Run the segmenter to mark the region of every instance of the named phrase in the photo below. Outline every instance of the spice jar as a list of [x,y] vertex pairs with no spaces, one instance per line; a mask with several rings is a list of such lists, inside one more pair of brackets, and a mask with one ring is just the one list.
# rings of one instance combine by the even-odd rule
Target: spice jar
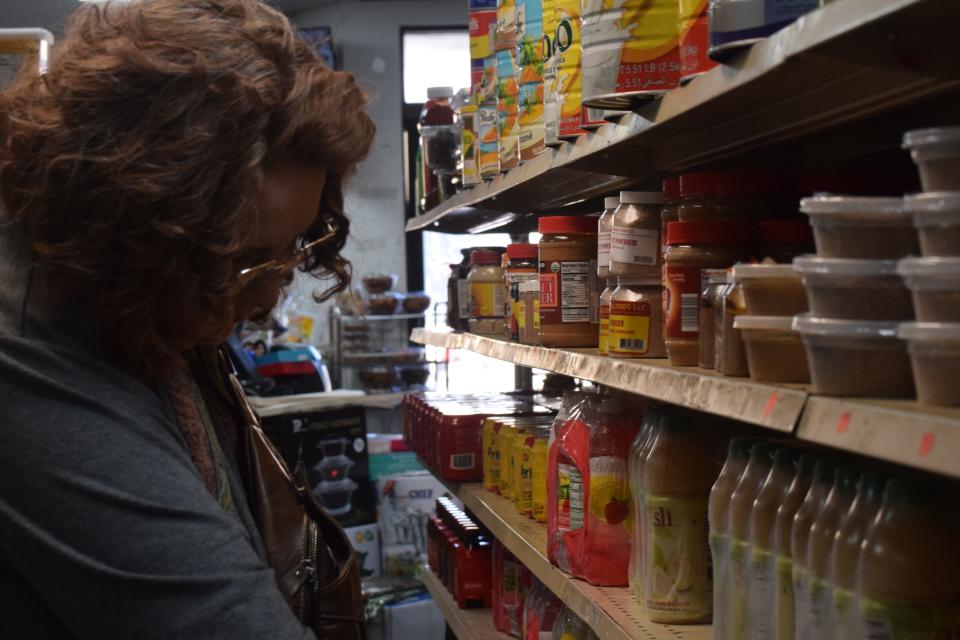
[[605,208],[598,221],[598,275],[601,279],[609,277],[610,271],[610,263],[611,233],[613,225],[615,212],[620,203],[619,196],[604,197],[604,206]]
[[599,294],[596,273],[597,245],[597,219],[592,217],[574,216],[552,216],[540,218],[538,231],[542,234],[539,246],[540,293],[539,311],[541,344],[553,347],[591,347],[598,344],[599,313]]
[[457,316],[459,320],[459,326],[455,328],[464,331],[469,331],[470,306],[471,302],[469,286],[467,279],[471,268],[470,256],[476,250],[493,251],[502,254],[504,250],[502,247],[473,247],[469,248],[461,249],[462,259],[458,266],[457,277]]
[[715,173],[691,173],[682,175],[679,179],[680,189],[680,198],[678,206],[678,221],[710,220],[716,218],[715,204],[716,196]]
[[668,178],[663,181],[663,192],[664,202],[661,211],[661,230],[660,232],[661,256],[666,248],[667,224],[671,222],[679,221],[680,179],[678,178]]
[[759,245],[758,257],[762,259],[769,258],[780,264],[791,264],[794,258],[815,252],[812,226],[805,220],[763,220],[757,224]]
[[600,355],[608,355],[609,337],[610,300],[613,293],[619,284],[619,278],[608,278],[606,281],[606,287],[600,296],[599,309],[599,339],[598,350]]
[[666,288],[665,301],[667,334],[666,347],[672,364],[680,366],[696,366],[699,361],[699,311],[703,285],[700,274],[703,269],[718,268],[727,268],[739,261],[747,259],[752,238],[751,228],[745,224],[725,221],[700,220],[675,222],[668,225],[668,248],[665,255],[664,284]]
[[469,330],[474,333],[499,336],[503,335],[505,301],[504,292],[504,270],[501,264],[501,254],[495,251],[477,250],[471,253],[471,268],[467,278],[470,296]]
[[703,288],[700,300],[699,329],[699,350],[698,363],[700,367],[708,369],[715,369],[715,345],[718,327],[722,321],[722,293],[727,281],[727,269],[706,269],[701,272],[701,280]]
[[539,341],[540,322],[539,317],[539,298],[540,294],[539,279],[519,284],[519,300],[517,312],[519,341],[523,344],[538,345]]
[[620,204],[615,213],[611,235],[610,274],[635,277],[660,277],[662,265],[660,240],[661,212],[663,205],[663,194],[658,192],[623,191],[620,195]]
[[538,279],[538,246],[533,244],[518,243],[508,245],[506,252],[507,263],[505,267],[504,286],[505,304],[504,311],[505,319],[506,337],[515,341],[519,340],[519,320],[518,316],[519,294],[519,285],[523,282]]
[[621,277],[619,286],[611,295],[610,304],[609,357],[631,358],[662,358],[667,355],[663,337],[663,329],[662,280],[658,278]]

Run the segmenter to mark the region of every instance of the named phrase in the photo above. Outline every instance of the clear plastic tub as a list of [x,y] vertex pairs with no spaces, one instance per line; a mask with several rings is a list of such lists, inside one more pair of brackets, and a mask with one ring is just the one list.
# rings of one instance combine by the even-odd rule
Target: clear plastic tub
[[805,314],[794,317],[793,329],[801,335],[806,351],[811,377],[813,392],[828,395],[874,397],[912,397],[914,392],[913,379],[905,342],[896,337],[898,322],[871,322],[859,320],[840,320],[812,317]]
[[897,262],[890,260],[865,260],[804,256],[795,259],[793,265],[795,270],[802,275],[810,310],[812,315],[825,318],[882,321],[901,321],[914,319],[910,293],[897,270]]
[[793,317],[780,316],[764,316],[747,315],[735,317],[734,328],[741,330],[746,346],[747,357],[751,380],[762,382],[801,383],[809,382],[810,377],[806,354],[801,338],[792,328]]
[[899,262],[898,270],[912,294],[913,304],[917,320],[923,322],[960,322],[960,257],[927,257],[923,258],[907,258]]
[[733,270],[733,280],[741,285],[748,315],[760,316],[791,316],[807,311],[808,307],[805,289],[801,278],[790,264],[753,264],[751,265],[736,265]]
[[960,323],[931,323],[919,322],[901,324],[897,333],[900,338],[907,341],[913,372],[916,382],[917,396],[921,403],[944,406],[960,406],[960,344]]
[[960,256],[960,191],[954,192],[936,192],[907,196],[904,200],[904,208],[912,217],[914,226],[917,230],[920,247],[924,256]]
[[910,151],[919,171],[924,191],[960,190],[960,127],[942,127],[910,131],[905,134],[902,146]]
[[910,214],[905,211],[902,198],[857,197],[830,195],[823,194],[801,200],[801,211],[809,216],[813,229],[818,256],[826,257],[870,259],[895,259],[919,254],[919,244]]

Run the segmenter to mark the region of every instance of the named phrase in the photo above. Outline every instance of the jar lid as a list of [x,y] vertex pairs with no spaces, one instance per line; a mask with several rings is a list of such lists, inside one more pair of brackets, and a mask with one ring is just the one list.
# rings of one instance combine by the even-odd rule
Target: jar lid
[[902,339],[912,341],[939,341],[960,342],[960,323],[922,322],[907,322],[900,324],[897,330],[897,336]]
[[507,256],[512,260],[515,259],[524,259],[522,258],[535,259],[538,257],[538,246],[534,244],[524,243],[515,243],[507,246],[506,251]]
[[715,174],[714,179],[716,194],[721,197],[727,197],[758,194],[768,195],[777,193],[780,189],[780,182],[774,174],[758,171],[726,171]]
[[700,220],[692,221],[669,222],[667,228],[667,245],[696,244],[748,244],[752,239],[753,235],[751,226],[742,223],[718,220]]
[[910,287],[914,289],[931,290],[960,290],[960,257],[912,257],[903,259],[898,263],[897,272],[904,277]]
[[715,186],[715,174],[711,172],[700,172],[684,174],[679,177],[679,183],[680,193],[682,196],[703,195],[711,195],[716,193]]
[[476,250],[471,253],[471,264],[477,266],[481,266],[500,265],[502,253],[484,250]]
[[758,232],[760,243],[773,244],[812,244],[814,239],[811,225],[805,220],[767,220],[758,222]]
[[809,215],[840,215],[847,214],[871,216],[892,217],[902,216],[904,211],[902,198],[894,197],[871,197],[849,196],[826,194],[819,194],[812,197],[801,199],[800,210]]
[[930,145],[953,144],[953,145],[960,144],[960,127],[937,127],[910,131],[906,132],[903,139],[903,149],[910,149]]
[[801,256],[794,259],[793,266],[796,272],[806,275],[873,277],[894,276],[898,275],[896,260],[877,260],[846,258],[829,258],[814,256]]
[[735,282],[741,282],[745,280],[756,280],[769,278],[774,279],[795,279],[799,281],[800,277],[791,264],[740,264],[733,267],[733,277]]
[[452,98],[454,94],[453,88],[448,86],[443,86],[439,87],[427,87],[427,95],[428,99],[433,99]]
[[664,198],[668,200],[675,200],[679,198],[680,194],[680,177],[674,177],[672,178],[667,178],[663,180],[662,189]]
[[767,316],[739,315],[734,318],[733,328],[743,330],[769,330],[792,331],[793,316]]
[[620,191],[620,203],[625,204],[662,204],[664,199],[663,193],[659,192],[627,191]]
[[662,286],[663,284],[662,279],[658,277],[625,276],[619,277],[619,286]]
[[592,216],[550,216],[546,217],[541,217],[538,222],[538,231],[542,234],[597,234],[597,218]]
[[604,198],[604,206],[605,210],[615,209],[619,206],[620,202],[619,196],[608,196]]
[[899,322],[891,321],[843,320],[810,316],[806,314],[794,316],[792,326],[793,330],[801,334],[843,338],[886,338],[895,339]]
[[918,227],[960,225],[960,191],[944,191],[940,192],[930,192],[904,196],[904,210],[912,214],[914,225]]

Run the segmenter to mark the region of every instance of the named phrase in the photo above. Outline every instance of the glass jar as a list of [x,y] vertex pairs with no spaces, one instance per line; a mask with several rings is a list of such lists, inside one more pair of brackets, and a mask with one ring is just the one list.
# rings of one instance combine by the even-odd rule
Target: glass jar
[[657,192],[622,191],[620,195],[620,205],[616,211],[611,232],[610,263],[610,274],[615,275],[635,277],[660,277],[662,267],[662,259],[660,242],[661,212],[663,205],[663,193]]
[[700,172],[681,175],[679,179],[680,191],[678,207],[678,221],[710,220],[716,218],[715,203],[716,198],[715,173]]
[[609,337],[609,357],[626,358],[662,358],[667,355],[663,337],[663,327],[662,282],[660,278],[621,277],[618,288],[612,293],[610,300]]
[[609,355],[609,330],[610,300],[613,293],[619,284],[619,278],[608,278],[606,281],[606,287],[602,293],[599,300],[599,332],[598,351],[600,355]]
[[471,268],[467,278],[470,292],[470,305],[469,328],[470,332],[484,335],[502,337],[504,330],[504,311],[505,307],[504,286],[504,270],[501,264],[501,254],[493,251],[478,250],[471,253]]
[[458,278],[460,264],[452,264],[450,267],[450,274],[448,278],[447,289],[448,287],[446,321],[449,328],[455,331],[460,329],[459,298],[459,292],[458,288],[459,276]]
[[663,181],[663,192],[664,202],[661,211],[661,228],[660,232],[661,256],[665,250],[667,234],[667,223],[672,222],[679,221],[680,179],[678,178],[668,178]]
[[598,245],[597,270],[599,278],[607,278],[610,274],[610,263],[611,233],[614,221],[614,217],[616,210],[620,203],[619,196],[604,197],[604,206],[605,208],[598,221]]
[[727,269],[704,269],[701,274],[703,289],[700,301],[699,328],[699,364],[700,368],[715,369],[715,347],[719,325],[722,321],[722,293],[727,281]]
[[539,339],[540,324],[539,313],[539,298],[540,294],[539,279],[524,282],[519,285],[519,299],[517,312],[518,324],[518,339],[522,344],[535,345],[540,344]]
[[757,223],[759,246],[758,257],[762,259],[769,258],[780,264],[791,264],[794,258],[806,254],[815,253],[813,232],[812,228],[807,220],[764,220]]
[[758,171],[726,171],[717,173],[714,178],[716,195],[715,206],[716,218],[743,221],[777,217],[789,212],[787,201],[780,195],[781,183],[775,174]]
[[675,222],[668,224],[668,248],[666,252],[664,274],[667,337],[666,344],[671,363],[678,366],[696,366],[699,362],[699,322],[700,300],[703,289],[701,274],[702,269],[724,269],[750,257],[751,227],[742,223],[723,221],[700,220]]
[[519,341],[519,328],[518,307],[520,299],[519,294],[519,285],[524,282],[538,279],[538,245],[523,243],[509,244],[506,251],[507,262],[504,272],[504,295],[505,305],[504,309],[506,337],[515,341]]
[[539,311],[541,345],[553,347],[592,347],[598,344],[599,314],[599,291],[596,266],[597,254],[597,218],[583,216],[553,216],[540,218],[538,231],[542,234],[539,246],[540,293]]
[[749,375],[749,369],[745,345],[741,330],[734,326],[736,316],[746,314],[746,306],[741,285],[734,281],[732,273],[728,273],[727,280],[720,293],[721,305],[719,313],[720,319],[716,326],[715,357],[715,369],[720,373],[726,376],[744,377]]
[[458,266],[457,283],[457,293],[459,325],[458,329],[462,331],[469,331],[470,306],[471,302],[469,284],[467,279],[471,268],[470,258],[474,251],[492,251],[501,254],[505,251],[503,247],[472,247],[470,248],[461,249],[462,259]]

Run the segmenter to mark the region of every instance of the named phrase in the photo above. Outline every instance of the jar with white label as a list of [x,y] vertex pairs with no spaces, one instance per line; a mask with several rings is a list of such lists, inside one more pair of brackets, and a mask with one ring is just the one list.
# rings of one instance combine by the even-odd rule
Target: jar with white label
[[467,279],[469,288],[470,302],[469,328],[472,333],[501,337],[504,333],[505,304],[504,283],[504,270],[501,264],[501,253],[494,251],[478,250],[471,253],[471,268]]
[[621,277],[619,285],[612,294],[610,300],[608,351],[610,357],[621,358],[662,358],[667,356],[663,330],[664,318],[662,302],[662,283],[661,278]]
[[661,276],[662,260],[660,241],[661,213],[663,206],[663,193],[657,192],[622,191],[620,195],[620,205],[615,212],[611,234],[610,275],[638,277],[657,277]]
[[597,276],[597,218],[583,216],[551,216],[539,218],[538,230],[541,234],[539,245],[540,297],[539,308],[541,345],[551,347],[593,347],[598,344],[599,322],[599,280]]
[[608,278],[610,274],[610,259],[611,235],[615,213],[620,203],[618,196],[604,197],[604,205],[605,209],[598,220],[598,256],[597,260],[598,268],[598,276],[601,278]]
[[608,347],[609,345],[609,318],[611,297],[613,293],[619,285],[619,278],[608,278],[606,282],[606,287],[600,296],[599,319],[599,338],[598,351],[600,355],[609,355]]

